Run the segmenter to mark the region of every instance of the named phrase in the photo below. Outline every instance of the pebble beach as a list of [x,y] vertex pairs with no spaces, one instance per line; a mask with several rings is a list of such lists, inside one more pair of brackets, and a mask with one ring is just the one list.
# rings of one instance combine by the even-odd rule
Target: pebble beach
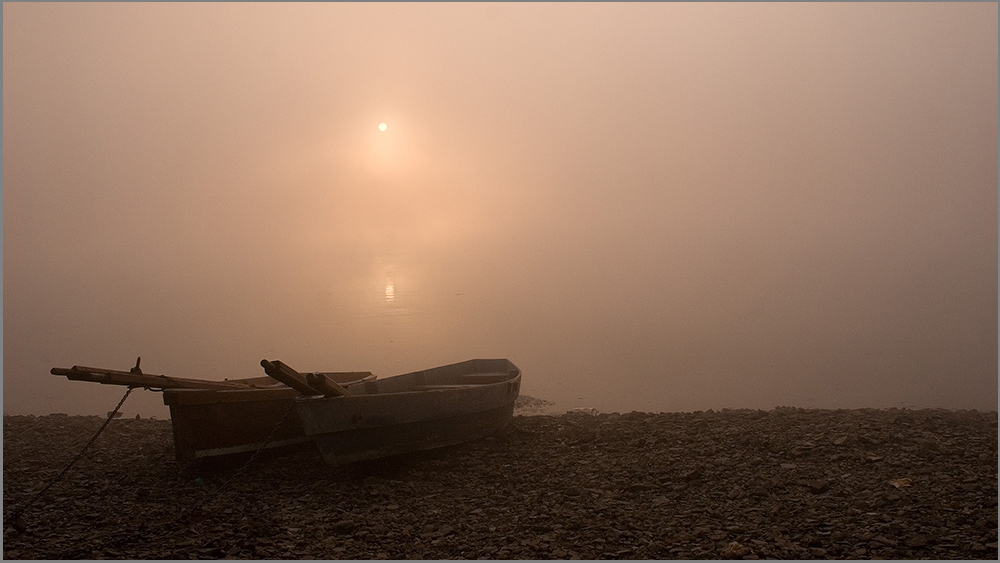
[[243,462],[191,465],[175,462],[169,420],[115,419],[59,483],[38,495],[89,440],[105,419],[80,416],[3,416],[4,559],[717,559],[997,559],[998,428],[996,412],[891,409],[829,410],[787,408],[669,413],[595,413],[538,414],[544,402],[523,396],[513,422],[498,435],[459,446],[337,468],[326,467],[318,453],[310,449]]

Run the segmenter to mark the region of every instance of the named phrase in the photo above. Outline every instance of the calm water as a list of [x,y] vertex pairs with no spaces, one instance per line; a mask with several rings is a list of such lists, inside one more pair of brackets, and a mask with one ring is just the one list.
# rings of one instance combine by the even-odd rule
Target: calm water
[[[261,375],[260,358],[279,359],[300,370],[369,370],[384,376],[480,357],[507,357],[524,370],[523,393],[557,402],[557,408],[664,411],[776,406],[997,408],[997,4],[337,4],[270,5],[9,3],[4,5],[4,413],[106,413],[123,391],[52,377],[47,370],[76,364],[128,369],[141,354],[146,372],[218,379]],[[158,394],[131,397],[125,411],[165,416]]]

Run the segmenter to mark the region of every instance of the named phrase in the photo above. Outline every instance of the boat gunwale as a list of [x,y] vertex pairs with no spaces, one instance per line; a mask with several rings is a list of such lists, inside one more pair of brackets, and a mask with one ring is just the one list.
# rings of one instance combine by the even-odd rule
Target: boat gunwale
[[[369,392],[344,396],[306,395],[299,395],[294,398],[296,402],[305,401],[344,399],[348,400],[366,398],[370,400],[375,398],[410,394],[420,394],[438,392],[459,392],[489,387],[508,385],[516,381],[520,382],[521,370],[508,360],[504,360],[509,364],[510,368],[506,373],[493,371],[483,372],[473,372],[452,376],[457,380],[464,378],[473,379],[477,377],[489,377],[498,379],[488,381],[453,384],[416,384],[411,388],[396,390]],[[469,362],[474,362],[480,360],[469,360],[455,364],[401,374],[390,377],[349,384],[348,390],[357,385],[373,384],[377,385],[391,383],[397,380],[406,380],[404,378],[425,379],[428,372],[460,365]]]
[[[190,405],[235,402],[270,401],[292,399],[303,396],[299,391],[280,383],[276,382],[272,386],[265,388],[225,389],[163,389],[163,404],[168,405]],[[341,384],[349,387],[374,381],[377,377],[368,372],[325,372],[326,374],[357,373],[369,373],[363,378],[342,383]]]
[[[337,397],[315,396],[300,396],[293,399],[304,431],[309,436],[318,437],[332,433],[358,431],[375,428],[405,427],[412,424],[434,420],[442,420],[500,408],[510,407],[511,411],[520,391],[521,371],[515,368],[509,371],[510,377],[503,381],[487,382],[446,389],[411,389]],[[474,392],[477,397],[473,400],[479,408],[467,408],[468,401],[459,400],[462,396]],[[420,404],[421,397],[434,397],[437,409]],[[497,398],[505,387],[507,393],[501,398]]]

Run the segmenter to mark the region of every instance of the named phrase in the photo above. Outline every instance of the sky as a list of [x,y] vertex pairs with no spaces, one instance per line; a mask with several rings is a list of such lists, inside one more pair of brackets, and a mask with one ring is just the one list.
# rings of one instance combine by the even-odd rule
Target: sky
[[[730,408],[997,408],[998,13],[996,3],[619,4],[246,4],[4,3],[3,13],[3,414],[102,414],[112,409],[125,389],[52,377],[50,368],[80,365],[128,370],[140,355],[144,372],[207,379],[263,376],[259,359],[279,359],[301,371],[371,371],[382,377],[475,358],[509,358],[523,371],[522,393],[552,401],[558,409],[682,411]],[[136,391],[122,412],[167,418],[159,393]]]

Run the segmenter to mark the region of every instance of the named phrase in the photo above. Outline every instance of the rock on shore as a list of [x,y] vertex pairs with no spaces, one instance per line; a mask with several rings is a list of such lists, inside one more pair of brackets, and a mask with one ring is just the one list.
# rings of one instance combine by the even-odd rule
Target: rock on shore
[[170,421],[116,419],[60,483],[45,492],[23,514],[24,531],[16,530],[10,514],[46,486],[104,422],[100,417],[3,416],[4,559],[71,558],[180,559],[196,558],[455,559],[870,558],[997,559],[997,413],[937,410],[810,410],[779,407],[770,411],[730,410],[688,413],[568,414],[556,416],[516,416],[511,426],[497,436],[452,448],[331,470],[314,451],[254,461],[217,496],[182,522],[176,518],[212,495],[239,467],[180,466],[173,458]]

